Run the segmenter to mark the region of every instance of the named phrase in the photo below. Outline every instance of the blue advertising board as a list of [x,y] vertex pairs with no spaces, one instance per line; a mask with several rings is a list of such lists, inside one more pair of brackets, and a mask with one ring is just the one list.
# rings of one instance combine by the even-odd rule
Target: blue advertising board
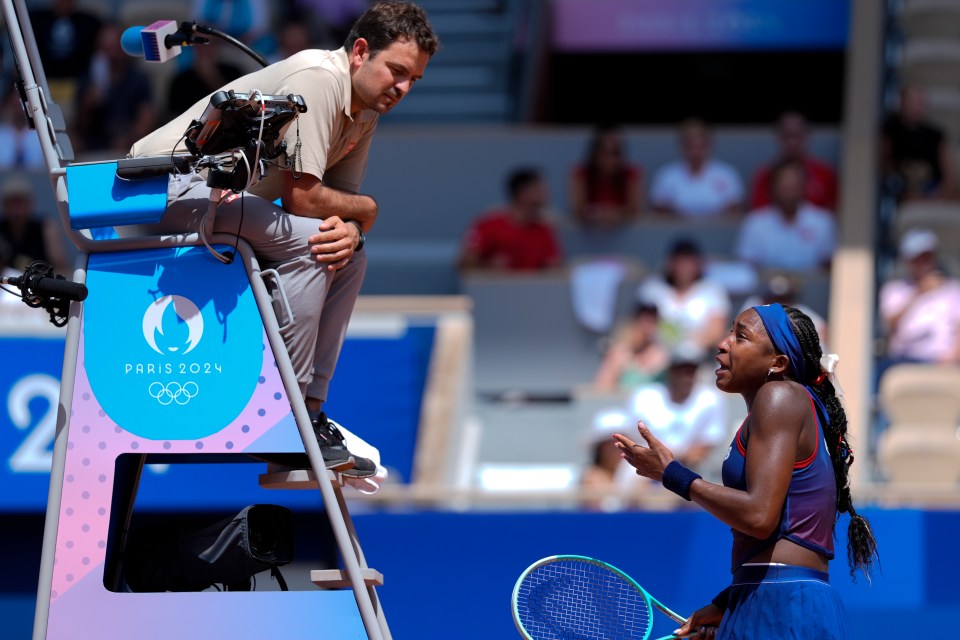
[[0,338],[0,351],[4,365],[0,369],[0,456],[4,462],[0,471],[0,482],[7,489],[0,493],[0,503],[5,511],[27,511],[45,508],[52,456],[52,449],[56,428],[64,341],[63,337],[39,338]]
[[[413,459],[421,402],[435,330],[433,324],[411,325],[398,335],[350,337],[346,340],[330,390],[329,414],[379,449],[393,480],[408,481],[412,475]],[[0,512],[36,512],[46,508],[53,442],[56,430],[64,345],[64,337],[55,335],[47,337],[0,337],[0,352],[4,364],[0,369],[0,481],[6,490],[0,493]],[[155,510],[241,507],[263,498],[255,479],[263,469],[263,464],[238,455],[243,464],[151,464],[146,467],[138,493],[138,508]],[[316,491],[271,492],[270,501],[293,505],[319,506],[320,497]]]

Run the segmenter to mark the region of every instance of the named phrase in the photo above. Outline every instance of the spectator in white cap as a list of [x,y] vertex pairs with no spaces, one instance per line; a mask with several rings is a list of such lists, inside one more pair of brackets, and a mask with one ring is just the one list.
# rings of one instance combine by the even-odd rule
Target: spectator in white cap
[[924,228],[912,228],[905,232],[899,244],[899,257],[904,269],[904,276],[884,282],[880,291],[880,314],[883,321],[886,340],[886,356],[881,369],[900,362],[941,363],[960,362],[960,281],[947,275],[940,266],[937,256],[938,238],[932,230]]
[[873,385],[875,418],[869,446],[874,449],[881,433],[887,428],[888,420],[876,399],[882,377],[889,368],[901,364],[960,363],[960,281],[947,275],[941,268],[937,258],[938,238],[932,230],[924,228],[910,228],[901,238],[898,251],[903,270],[903,276],[886,281],[880,288],[879,310],[883,325],[886,349],[878,356],[874,370]]

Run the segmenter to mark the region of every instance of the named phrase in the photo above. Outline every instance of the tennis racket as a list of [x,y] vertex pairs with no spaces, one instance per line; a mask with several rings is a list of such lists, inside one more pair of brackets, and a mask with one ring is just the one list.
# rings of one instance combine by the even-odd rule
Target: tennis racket
[[[513,618],[520,633],[527,640],[649,640],[653,629],[652,613],[654,606],[677,623],[683,624],[686,620],[655,599],[634,580],[622,571],[600,560],[574,555],[558,555],[538,560],[524,571],[515,585],[512,596]],[[678,636],[668,635],[658,640],[669,640]]]

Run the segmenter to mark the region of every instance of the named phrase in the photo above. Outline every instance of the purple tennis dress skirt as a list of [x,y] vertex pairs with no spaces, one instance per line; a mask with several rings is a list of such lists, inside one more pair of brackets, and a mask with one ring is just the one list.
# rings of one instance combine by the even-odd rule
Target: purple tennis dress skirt
[[845,640],[850,637],[847,618],[840,598],[829,582],[828,573],[804,567],[777,565],[743,566],[734,573],[727,609],[716,635],[716,640]]

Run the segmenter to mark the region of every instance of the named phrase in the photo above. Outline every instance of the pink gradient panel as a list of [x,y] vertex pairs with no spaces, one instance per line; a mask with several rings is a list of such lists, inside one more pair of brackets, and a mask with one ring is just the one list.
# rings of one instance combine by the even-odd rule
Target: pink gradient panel
[[[292,412],[268,344],[265,349],[260,381],[243,412],[226,427],[213,435],[197,440],[148,440],[131,434],[112,421],[101,408],[90,387],[84,368],[84,344],[81,338],[71,414],[51,597],[54,601],[104,562],[109,523],[115,460],[119,455],[127,453],[219,453],[242,452]],[[299,433],[292,431],[290,444],[295,449],[300,442]]]

